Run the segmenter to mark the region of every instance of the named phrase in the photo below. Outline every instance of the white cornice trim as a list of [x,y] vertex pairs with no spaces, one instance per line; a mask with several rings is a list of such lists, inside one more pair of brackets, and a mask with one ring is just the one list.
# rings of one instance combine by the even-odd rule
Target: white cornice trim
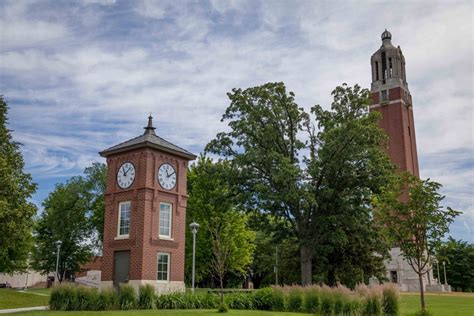
[[394,104],[397,103],[401,103],[406,106],[408,107],[407,103],[402,99],[397,99],[395,100],[391,100],[393,101],[386,102],[382,104],[379,103],[375,104],[369,106],[369,109],[371,109],[383,106],[384,105]]

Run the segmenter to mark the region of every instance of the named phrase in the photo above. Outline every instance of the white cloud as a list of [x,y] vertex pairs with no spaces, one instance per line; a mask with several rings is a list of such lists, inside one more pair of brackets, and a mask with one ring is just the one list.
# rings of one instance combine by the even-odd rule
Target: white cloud
[[468,197],[474,186],[468,179],[474,167],[466,163],[473,154],[472,63],[472,2],[465,2],[428,4],[424,2],[399,2],[396,10],[386,10],[387,2],[348,2],[278,1],[266,2],[244,1],[211,1],[210,5],[194,2],[160,1],[123,2],[107,1],[82,1],[81,5],[70,4],[50,10],[56,3],[15,1],[1,4],[1,23],[11,22],[6,28],[0,28],[0,89],[10,103],[10,122],[16,131],[14,135],[24,142],[27,164],[35,178],[49,179],[77,173],[95,159],[99,159],[97,151],[139,134],[149,112],[153,112],[160,135],[179,145],[197,152],[220,130],[225,127],[220,118],[228,103],[225,93],[236,87],[248,87],[271,81],[284,81],[290,90],[295,92],[297,102],[306,108],[318,103],[326,107],[330,106],[332,89],[343,82],[369,87],[370,81],[370,55],[380,47],[380,34],[386,27],[392,32],[394,45],[401,45],[407,61],[407,75],[414,102],[417,138],[422,175],[443,182],[450,203],[465,210],[464,224],[455,226],[460,231],[473,226],[474,204]]

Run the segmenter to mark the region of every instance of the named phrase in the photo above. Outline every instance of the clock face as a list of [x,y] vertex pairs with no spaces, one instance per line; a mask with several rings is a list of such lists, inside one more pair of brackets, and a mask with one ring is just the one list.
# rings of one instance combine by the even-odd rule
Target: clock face
[[135,168],[133,164],[129,162],[126,162],[121,165],[117,174],[117,182],[119,186],[119,187],[124,189],[130,187],[132,184],[134,180],[135,176]]
[[174,168],[169,164],[165,163],[160,166],[158,172],[157,176],[160,184],[164,189],[169,190],[173,189],[175,187],[176,183],[176,172]]

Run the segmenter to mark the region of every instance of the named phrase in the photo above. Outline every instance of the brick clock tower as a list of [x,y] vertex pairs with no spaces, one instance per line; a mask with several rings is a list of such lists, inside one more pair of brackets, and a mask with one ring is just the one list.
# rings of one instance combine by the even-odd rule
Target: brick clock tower
[[[386,30],[381,35],[382,45],[371,57],[372,80],[371,87],[371,95],[372,103],[369,111],[377,111],[381,113],[380,127],[388,134],[389,139],[387,152],[392,162],[397,166],[400,171],[406,171],[419,177],[419,170],[416,143],[412,100],[406,79],[405,60],[401,48],[393,46],[391,42],[391,33]],[[387,277],[392,283],[397,283],[401,291],[419,291],[418,277],[413,270],[402,256],[400,248],[395,247],[390,250],[391,259],[386,262]],[[428,275],[424,276],[424,282],[427,290],[436,290],[434,285],[430,287],[433,276],[431,270]]]
[[180,291],[185,289],[184,278],[185,243],[187,188],[187,171],[188,161],[195,159],[195,155],[157,136],[150,116],[144,134],[104,150],[99,154],[107,159],[107,186],[105,196],[103,255],[100,289],[110,288],[121,283],[129,283],[137,289],[141,284],[152,284],[157,292],[168,291]]

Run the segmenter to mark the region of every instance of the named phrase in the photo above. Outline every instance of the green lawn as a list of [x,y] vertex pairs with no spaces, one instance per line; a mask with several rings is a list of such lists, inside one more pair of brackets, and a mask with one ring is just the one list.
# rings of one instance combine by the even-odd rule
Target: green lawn
[[[425,295],[425,300],[427,308],[432,314],[434,316],[474,316],[474,294],[470,293],[457,293],[435,294],[430,293]],[[420,310],[420,301],[419,294],[412,293],[408,294],[402,294],[400,301],[402,315],[410,315]]]
[[49,296],[43,295],[39,295],[34,293],[30,293],[30,289],[26,292],[21,292],[16,290],[8,289],[0,289],[0,309],[5,309],[25,307],[36,306],[43,306],[48,305]]

